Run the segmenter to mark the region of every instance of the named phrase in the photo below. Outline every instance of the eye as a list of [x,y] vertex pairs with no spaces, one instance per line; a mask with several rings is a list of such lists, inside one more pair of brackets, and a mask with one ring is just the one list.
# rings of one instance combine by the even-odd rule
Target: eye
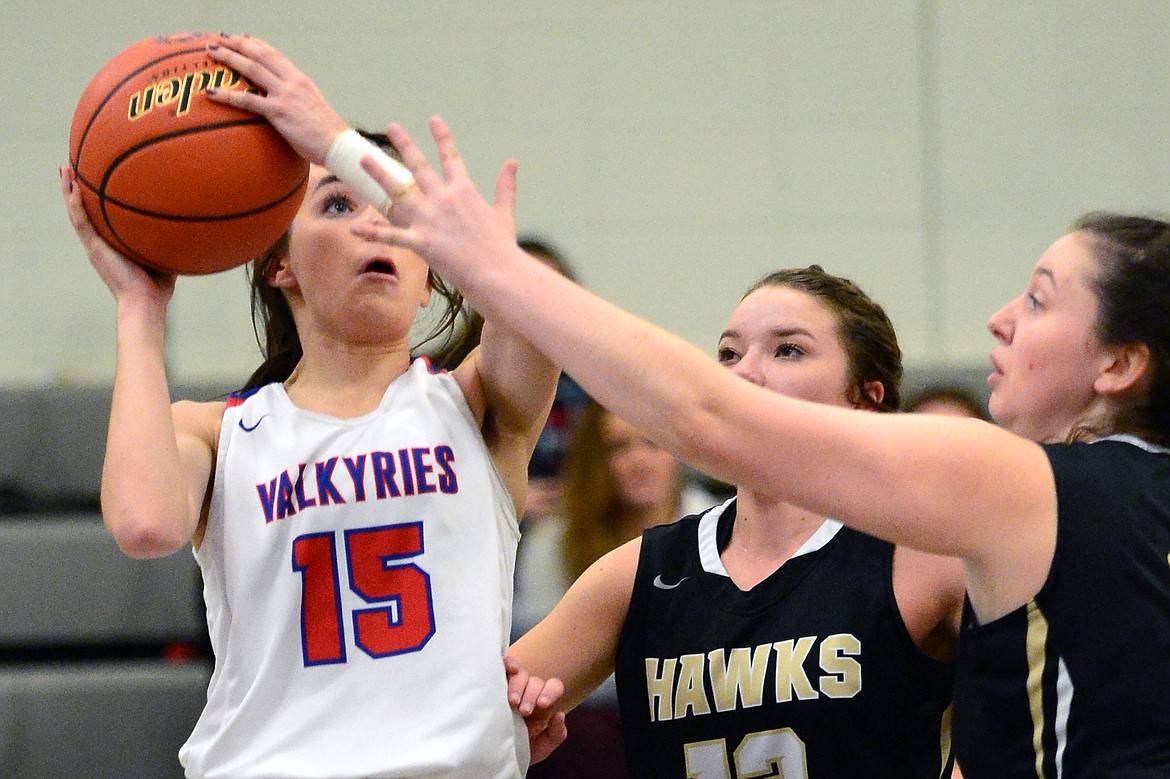
[[1043,306],[1039,298],[1033,293],[1027,293],[1025,296],[1025,305],[1030,310],[1040,310]]
[[323,214],[341,215],[353,212],[357,210],[357,205],[354,199],[345,193],[338,192],[327,195],[322,201],[320,205],[320,209]]
[[724,346],[717,349],[717,359],[720,364],[726,366],[734,365],[739,360],[739,355],[732,348]]
[[778,345],[775,356],[778,358],[787,359],[795,359],[805,355],[805,351],[795,343],[787,342]]
[[620,455],[632,447],[633,442],[625,439],[606,441],[603,447],[607,455],[612,456]]

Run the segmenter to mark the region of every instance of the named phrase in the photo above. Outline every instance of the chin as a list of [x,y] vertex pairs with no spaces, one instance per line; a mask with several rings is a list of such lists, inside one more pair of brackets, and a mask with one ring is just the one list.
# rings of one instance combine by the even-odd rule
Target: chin
[[987,407],[988,412],[994,423],[1002,427],[1010,429],[1010,416],[1004,407],[1002,400],[995,391],[989,398]]

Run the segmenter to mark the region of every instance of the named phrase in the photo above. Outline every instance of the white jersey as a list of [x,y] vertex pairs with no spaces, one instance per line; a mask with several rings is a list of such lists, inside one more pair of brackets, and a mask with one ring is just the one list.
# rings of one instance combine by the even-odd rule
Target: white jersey
[[518,529],[513,502],[489,455],[475,419],[453,376],[433,373],[421,358],[390,386],[377,410],[361,418],[341,419],[296,408],[279,382],[230,400],[224,413],[206,534],[195,555],[201,567],[215,664],[205,710],[179,756],[189,777],[463,777],[485,779],[523,776],[528,762],[526,730],[507,702],[502,656],[506,652]]

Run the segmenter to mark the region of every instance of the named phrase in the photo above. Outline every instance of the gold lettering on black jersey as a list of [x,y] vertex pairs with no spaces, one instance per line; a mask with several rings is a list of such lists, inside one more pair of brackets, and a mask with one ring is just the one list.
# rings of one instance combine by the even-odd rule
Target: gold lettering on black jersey
[[[673,658],[644,658],[650,721],[655,722],[707,714],[714,710],[721,712],[773,703],[813,700],[823,696],[837,699],[854,697],[862,691],[861,642],[853,634],[841,633],[825,637],[809,636],[750,647],[718,648],[706,654],[688,654]],[[769,663],[776,677],[771,700],[765,701]],[[810,659],[823,673],[811,676],[806,665]]]
[[836,634],[826,637],[822,642],[820,648],[820,668],[828,674],[819,678],[821,692],[830,698],[851,698],[861,690],[861,664],[854,658],[860,655],[860,641],[852,634]]
[[675,717],[686,716],[689,708],[694,715],[710,713],[710,706],[706,696],[704,681],[704,669],[706,656],[701,654],[692,654],[679,657],[680,672],[675,698]]
[[811,636],[798,639],[773,643],[776,659],[776,675],[775,679],[776,701],[781,702],[792,701],[793,691],[800,700],[814,699],[818,697],[803,667],[805,661],[816,641],[816,637]]
[[645,662],[651,721],[668,721],[673,719],[673,686],[677,662],[674,658],[667,658],[662,663],[662,672],[658,672],[658,658],[646,658]]
[[752,652],[747,648],[735,648],[731,650],[729,660],[724,665],[724,649],[720,648],[708,653],[711,684],[716,709],[721,712],[736,709],[737,695],[745,708],[760,706],[763,698],[765,677],[769,655],[769,645],[760,645]]

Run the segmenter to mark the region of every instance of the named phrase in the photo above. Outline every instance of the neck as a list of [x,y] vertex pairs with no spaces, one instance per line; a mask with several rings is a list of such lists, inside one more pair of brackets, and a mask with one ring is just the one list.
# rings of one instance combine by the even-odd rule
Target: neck
[[741,489],[737,493],[736,517],[728,550],[734,548],[746,551],[754,556],[764,557],[777,561],[777,565],[788,559],[822,525],[826,518],[803,509],[790,503]]
[[737,494],[736,515],[729,544],[720,553],[720,558],[730,578],[740,590],[748,591],[770,576],[791,558],[794,554],[823,523],[824,518],[810,513],[791,504],[740,490]]
[[410,355],[405,342],[395,344],[337,344],[303,343],[304,355],[284,385],[291,400],[299,407],[340,417],[362,416],[377,407],[390,384],[409,369]]
[[1012,432],[1041,444],[1059,444],[1071,441],[1092,441],[1112,434],[1122,411],[1114,398],[1098,395],[1075,416],[1057,417],[1046,419],[1020,418],[1003,425]]

